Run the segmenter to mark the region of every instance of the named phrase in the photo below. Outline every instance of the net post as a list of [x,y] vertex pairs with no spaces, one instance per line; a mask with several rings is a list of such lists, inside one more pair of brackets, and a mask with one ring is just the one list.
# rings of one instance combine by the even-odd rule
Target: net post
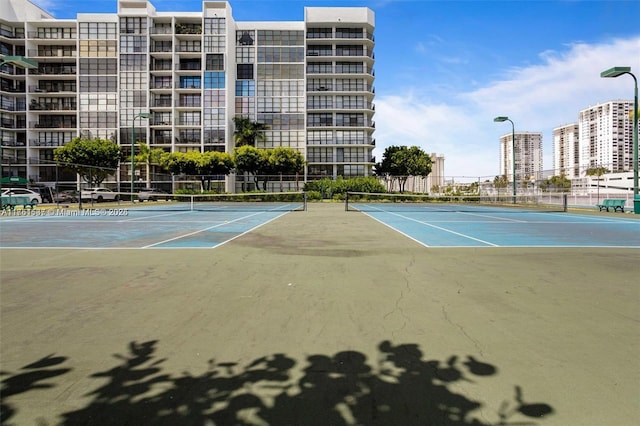
[[345,193],[345,211],[349,211],[349,205],[348,207],[349,201],[349,193],[347,190]]
[[303,211],[307,211],[307,193],[305,192],[303,192]]
[[193,211],[195,210],[194,203],[194,195],[192,194],[188,197],[190,197],[190,210]]
[[568,198],[567,194],[563,194],[563,212],[568,212]]

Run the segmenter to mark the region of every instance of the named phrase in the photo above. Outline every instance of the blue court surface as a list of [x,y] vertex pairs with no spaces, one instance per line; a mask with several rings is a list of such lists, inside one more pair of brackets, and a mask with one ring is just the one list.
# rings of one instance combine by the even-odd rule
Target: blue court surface
[[640,220],[625,214],[593,215],[556,212],[542,212],[487,209],[468,209],[464,211],[440,211],[431,209],[399,208],[384,206],[378,211],[370,204],[360,206],[354,202],[351,207],[367,211],[358,214],[365,214],[421,244],[430,247],[609,247],[640,248]]
[[[211,211],[180,211],[157,209],[115,208],[79,210],[44,210],[0,217],[0,248],[80,248],[84,249],[211,248],[221,245],[276,219],[285,220],[287,214],[305,214],[280,207],[270,210],[263,206],[256,210],[248,208]],[[611,214],[591,215],[556,212],[508,211],[495,210],[435,211],[431,209],[394,209],[390,211],[377,211],[368,204],[365,212],[344,212],[345,215],[366,215],[426,247],[609,247],[640,248],[640,220],[630,214]],[[376,235],[371,233],[372,243],[376,243]]]
[[77,210],[45,210],[0,218],[0,248],[74,248],[99,249],[122,248],[212,248],[236,238],[289,212],[278,209],[273,210],[181,211],[107,208],[103,209],[88,209],[81,213]]

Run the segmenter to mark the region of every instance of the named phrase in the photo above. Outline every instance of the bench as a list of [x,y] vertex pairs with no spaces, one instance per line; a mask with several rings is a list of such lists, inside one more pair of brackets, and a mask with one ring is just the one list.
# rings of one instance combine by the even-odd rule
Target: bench
[[609,208],[613,208],[614,212],[617,212],[619,208],[621,212],[624,213],[624,208],[626,201],[625,199],[604,199],[602,203],[600,204],[596,204],[596,208],[597,206],[601,212],[604,208],[608,212],[609,212]]
[[0,201],[2,208],[2,210],[8,210],[13,211],[18,206],[22,206],[24,210],[28,208],[32,211],[38,203],[35,200],[31,202],[30,197],[26,196],[10,195],[2,195]]

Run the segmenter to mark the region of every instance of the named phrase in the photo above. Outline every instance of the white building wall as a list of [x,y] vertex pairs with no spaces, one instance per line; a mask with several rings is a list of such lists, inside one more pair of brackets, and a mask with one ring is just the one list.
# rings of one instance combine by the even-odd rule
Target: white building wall
[[[543,169],[542,156],[542,132],[515,132],[515,166],[516,180],[520,181],[524,179],[541,178]],[[500,175],[506,175],[509,181],[513,182],[513,155],[512,132],[500,137]]]
[[579,132],[579,142],[580,152],[578,161],[580,170],[580,176],[584,177],[588,168],[597,167],[604,167],[613,172],[627,171],[632,169],[632,147],[633,121],[630,116],[630,112],[633,108],[633,101],[618,100],[607,102],[590,107],[580,111],[578,120]]
[[579,145],[579,138],[578,123],[573,123],[562,126],[553,129],[553,171],[554,175],[564,174],[569,179],[579,176],[579,169],[578,164],[580,148]]

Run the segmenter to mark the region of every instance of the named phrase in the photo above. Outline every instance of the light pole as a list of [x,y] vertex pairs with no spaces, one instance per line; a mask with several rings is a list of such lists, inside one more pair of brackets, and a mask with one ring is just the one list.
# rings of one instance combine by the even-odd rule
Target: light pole
[[[19,68],[28,69],[38,69],[38,63],[32,60],[22,56],[4,56],[0,61],[0,68],[6,64],[9,64]],[[2,141],[0,141],[0,185],[1,187],[2,173],[2,166],[3,156]]]
[[634,80],[634,96],[633,125],[633,176],[634,211],[635,214],[640,214],[640,200],[638,184],[638,82],[636,76],[631,71],[631,67],[614,67],[604,71],[599,75],[604,78],[614,78],[624,74],[630,74]]
[[132,127],[131,150],[131,183],[130,190],[131,202],[134,203],[134,181],[135,177],[134,173],[135,159],[135,120],[138,118],[143,118],[148,119],[152,117],[152,113],[148,113],[140,112],[134,116],[132,123]]
[[513,203],[516,204],[516,166],[515,143],[515,128],[514,124],[512,120],[505,116],[499,116],[494,118],[494,122],[502,122],[509,121],[512,126],[512,155],[513,185]]

